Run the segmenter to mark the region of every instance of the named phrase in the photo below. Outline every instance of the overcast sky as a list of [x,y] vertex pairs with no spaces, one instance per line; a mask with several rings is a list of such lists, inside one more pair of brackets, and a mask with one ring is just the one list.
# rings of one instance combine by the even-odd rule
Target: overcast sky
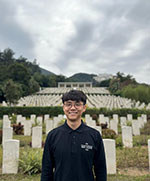
[[0,50],[2,51],[6,48],[11,48],[15,53],[15,57],[17,58],[21,55],[32,61],[36,59],[40,66],[48,70],[57,74],[62,74],[66,76],[70,76],[79,72],[99,74],[106,73],[115,75],[118,71],[131,75],[139,82],[150,83],[150,4],[150,0],[61,0],[0,0]]

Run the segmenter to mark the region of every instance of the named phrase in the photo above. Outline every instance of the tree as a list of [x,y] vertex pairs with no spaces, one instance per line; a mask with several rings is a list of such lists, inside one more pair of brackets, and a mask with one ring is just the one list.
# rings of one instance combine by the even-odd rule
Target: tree
[[117,75],[113,77],[113,80],[112,78],[109,85],[109,89],[111,93],[119,95],[117,94],[119,93],[120,95],[121,90],[125,87],[129,85],[137,85],[137,83],[133,77],[132,79],[132,76],[128,74],[129,75],[125,76],[124,73],[117,72],[119,73],[115,74]]
[[6,64],[11,63],[15,62],[14,61],[14,57],[13,57],[15,53],[13,52],[14,51],[9,48],[8,48],[4,50],[2,54],[1,52],[1,59],[0,60]]
[[15,63],[11,65],[10,64],[8,71],[9,69],[9,76],[13,81],[24,84],[28,85],[28,82],[31,76],[28,70],[23,64]]
[[10,106],[13,102],[13,104],[16,104],[18,100],[21,96],[21,91],[22,93],[21,87],[17,84],[12,81],[14,80],[9,79],[6,83],[3,90],[4,94],[6,98],[6,100],[9,104]]
[[38,91],[39,91],[40,86],[39,85],[34,79],[35,78],[31,78],[29,81],[29,93],[32,94]]

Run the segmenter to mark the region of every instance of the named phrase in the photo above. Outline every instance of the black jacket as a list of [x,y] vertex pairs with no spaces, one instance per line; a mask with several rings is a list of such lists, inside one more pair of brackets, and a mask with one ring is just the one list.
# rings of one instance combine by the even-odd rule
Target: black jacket
[[106,165],[104,149],[103,142],[100,133],[96,130],[92,128],[87,126],[82,122],[80,126],[75,130],[71,129],[66,122],[63,125],[57,128],[50,131],[47,137],[44,149],[42,164],[42,168],[41,181],[94,181],[94,174],[96,177],[96,181],[107,181]]

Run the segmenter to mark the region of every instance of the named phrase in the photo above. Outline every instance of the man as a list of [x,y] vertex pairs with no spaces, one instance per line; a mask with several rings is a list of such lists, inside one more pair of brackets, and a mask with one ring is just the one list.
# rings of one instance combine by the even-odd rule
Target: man
[[69,92],[64,94],[62,98],[63,105],[63,109],[67,119],[63,125],[57,128],[50,131],[47,137],[44,149],[42,164],[42,170],[41,181],[94,181],[94,173],[97,181],[105,181],[107,180],[105,155],[104,150],[103,142],[99,132],[91,127],[86,126],[83,122],[81,118],[82,114],[86,109],[86,95],[81,91],[76,90],[72,90]]

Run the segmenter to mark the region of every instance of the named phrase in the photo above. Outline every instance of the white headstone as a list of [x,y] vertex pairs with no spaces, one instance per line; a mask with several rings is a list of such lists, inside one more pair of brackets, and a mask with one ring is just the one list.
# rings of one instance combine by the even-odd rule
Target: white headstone
[[106,123],[108,128],[110,128],[109,117],[104,117],[105,121],[105,123]]
[[118,114],[113,114],[113,120],[116,120],[117,122],[118,125],[119,119]]
[[42,127],[40,126],[35,126],[37,127],[33,127],[32,130],[32,147],[35,148],[41,148],[42,144]]
[[127,123],[126,117],[120,117],[120,121],[121,127],[124,126],[126,126],[126,121]]
[[149,163],[149,172],[150,170],[150,138],[148,141],[148,151]]
[[132,128],[129,126],[123,126],[122,129],[122,140],[124,147],[127,147],[132,148],[133,146],[133,141],[132,132]]
[[111,139],[103,139],[105,152],[106,157],[107,173],[110,174],[116,174],[116,151],[115,140]]
[[3,115],[3,120],[9,120],[9,119],[8,115]]
[[25,125],[24,124],[26,121],[26,117],[22,117],[21,124],[21,125]]
[[17,125],[20,121],[21,124],[22,120],[22,115],[17,115],[17,121],[16,119]]
[[44,119],[40,116],[38,116],[37,119],[37,123],[40,127],[42,124],[42,120]]
[[60,120],[63,120],[64,119],[64,115],[60,114],[59,113],[58,118],[60,118]]
[[58,117],[53,117],[53,124],[54,128],[58,127],[58,123],[62,120]]
[[11,125],[11,121],[3,119],[3,128],[9,128]]
[[3,128],[3,136],[2,143],[4,144],[5,141],[9,139],[12,139],[13,135],[13,128],[11,127],[7,128]]
[[31,136],[31,130],[32,124],[30,120],[26,120],[24,123],[24,135],[27,136]]
[[99,130],[99,132],[102,136],[102,130],[101,126],[95,126],[95,128],[98,132]]
[[85,120],[89,118],[90,117],[92,117],[88,114],[85,114]]
[[132,120],[132,131],[134,136],[140,135],[140,125],[139,120]]
[[133,119],[133,115],[131,114],[127,114],[127,119],[128,121],[132,121]]
[[47,133],[53,129],[53,127],[54,121],[52,120],[46,120],[46,134],[49,134]]
[[106,119],[105,119],[103,114],[99,114],[99,119],[98,119],[100,124],[105,124],[106,123]]
[[118,133],[118,125],[117,120],[110,120],[110,129],[114,130],[117,135]]
[[2,172],[4,174],[17,174],[18,170],[18,166],[19,154],[19,147],[20,141],[18,140],[8,140],[4,142],[3,147],[3,157]]
[[141,116],[143,119],[145,124],[146,122],[147,124],[147,115],[146,114],[142,114]]
[[44,117],[44,123],[46,123],[46,120],[49,120],[49,114],[45,114]]
[[92,119],[92,117],[87,117],[89,118],[85,118],[87,119],[85,120],[87,125],[90,126]]
[[143,128],[145,123],[144,122],[143,118],[142,117],[138,117],[139,125],[140,123],[140,128]]
[[96,121],[94,120],[90,120],[92,121],[88,122],[88,125],[93,128],[97,127],[96,126]]
[[35,114],[31,114],[30,117],[32,124],[35,124],[36,116]]

